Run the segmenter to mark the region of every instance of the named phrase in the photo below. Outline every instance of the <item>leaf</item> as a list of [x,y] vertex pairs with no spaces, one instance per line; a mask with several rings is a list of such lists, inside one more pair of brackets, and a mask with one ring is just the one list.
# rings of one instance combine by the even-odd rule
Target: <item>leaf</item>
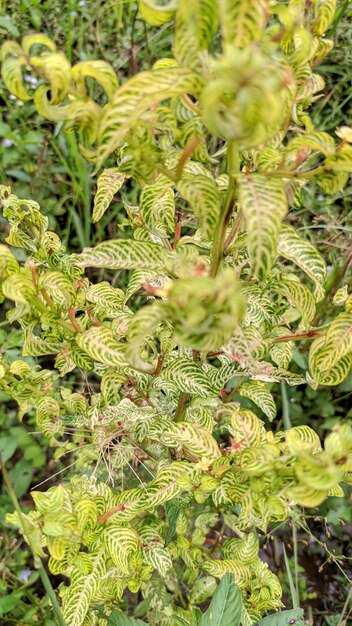
[[221,454],[218,445],[214,437],[207,431],[192,423],[184,422],[180,422],[172,426],[174,427],[166,432],[167,437],[181,444],[185,451],[197,456],[201,459],[215,459],[222,455]]
[[287,152],[295,151],[299,151],[305,148],[309,148],[309,151],[315,151],[320,152],[326,156],[333,155],[335,151],[335,143],[332,137],[328,133],[321,131],[316,131],[311,133],[307,133],[301,136],[294,137],[288,144],[286,148]]
[[234,581],[233,575],[229,573],[224,575],[216,591],[208,608],[201,618],[200,626],[239,626],[241,617],[242,605],[242,598],[239,590]]
[[352,145],[343,145],[340,150],[333,155],[326,158],[324,165],[326,169],[348,174],[352,172]]
[[314,5],[314,32],[319,35],[323,35],[333,21],[336,9],[336,0],[315,0]]
[[177,358],[166,367],[162,371],[160,375],[164,380],[173,382],[181,392],[197,395],[204,398],[210,395],[212,396],[216,395],[206,374],[200,366],[194,362],[184,358]]
[[287,626],[291,625],[296,626],[303,626],[304,622],[304,613],[302,608],[296,608],[298,609],[293,609],[279,612],[265,617],[258,621],[255,626]]
[[161,576],[165,576],[171,568],[173,564],[172,561],[171,556],[167,550],[159,543],[150,543],[148,546],[143,548],[143,555],[146,562],[159,572]]
[[315,290],[314,294],[317,302],[321,301],[325,295],[323,285],[326,275],[326,265],[324,260],[320,254],[310,242],[301,238],[293,227],[283,223],[279,237],[277,250],[278,254],[291,261],[303,270],[315,284]]
[[166,233],[172,233],[175,228],[175,209],[174,192],[166,178],[163,178],[150,185],[146,185],[143,189],[140,199],[140,208],[144,222],[151,229],[157,229],[161,226],[163,230],[165,229]]
[[220,209],[220,195],[215,181],[207,175],[197,174],[187,174],[186,172],[178,183],[177,188],[183,198],[188,202],[198,219],[200,227],[203,232],[205,238],[211,237],[214,232],[218,221]]
[[59,52],[54,52],[44,55],[31,57],[31,64],[37,68],[38,73],[47,79],[50,85],[50,102],[54,105],[63,101],[68,91],[71,75],[70,77],[71,68],[70,64],[63,53]]
[[176,15],[176,27],[173,47],[175,59],[180,66],[202,70],[201,63],[199,56],[199,52],[207,49],[211,41],[217,30],[218,24],[218,11],[217,0],[192,0],[191,4],[188,0],[179,0],[179,6]]
[[153,270],[157,271],[163,270],[171,264],[174,258],[173,253],[167,250],[160,245],[131,240],[118,239],[104,242],[92,248],[84,248],[82,253],[76,256],[78,263],[81,267],[95,267],[111,269],[136,269]]
[[278,239],[281,228],[281,222],[287,211],[287,201],[283,181],[257,174],[250,175],[241,175],[239,182],[239,196],[240,206],[245,217],[249,255],[251,260],[253,272],[261,281],[268,275],[276,256]]
[[284,295],[288,301],[299,313],[302,318],[302,323],[308,327],[314,318],[316,310],[315,300],[313,295],[307,286],[297,280],[291,280],[287,278],[282,279],[274,286],[274,290],[280,294]]
[[62,348],[62,344],[58,342],[49,341],[33,335],[28,335],[25,339],[23,343],[22,354],[24,356],[41,356],[53,354],[58,354]]
[[114,196],[122,186],[126,178],[125,174],[120,172],[118,168],[106,168],[98,178],[97,189],[94,199],[93,214],[92,218],[94,223],[99,221],[109,206]]
[[178,498],[169,501],[165,503],[165,511],[168,524],[168,531],[167,536],[165,540],[165,547],[171,542],[176,531],[178,517],[183,507],[182,499]]
[[266,23],[266,2],[262,0],[223,0],[219,3],[221,24],[223,38],[225,43],[240,48],[244,47],[253,41],[259,40]]
[[320,351],[319,360],[319,370],[325,372],[329,369],[335,366],[342,357],[348,354],[352,351],[352,312],[342,312],[333,320],[327,330],[325,343]]
[[103,532],[103,541],[107,551],[114,563],[124,574],[132,574],[129,563],[130,557],[134,555],[138,550],[140,546],[140,542],[137,533],[130,528],[113,524],[110,524]]
[[124,357],[122,344],[117,341],[114,337],[111,329],[105,326],[101,326],[91,328],[84,332],[76,335],[76,341],[79,347],[87,353],[92,358],[96,361],[111,366],[117,366],[126,365],[126,361]]
[[122,142],[130,128],[136,123],[151,106],[171,97],[181,95],[185,93],[196,94],[199,88],[198,84],[199,80],[196,74],[186,68],[168,67],[142,72],[126,81],[115,93],[109,104],[105,107],[100,127],[100,131],[98,139],[99,145],[97,156],[98,168],[103,162]]
[[77,63],[71,70],[71,78],[75,81],[80,92],[80,97],[86,97],[85,77],[94,78],[103,88],[109,98],[111,98],[113,94],[118,87],[118,81],[114,70],[110,64],[105,61],[99,60],[88,60]]
[[172,19],[177,8],[178,0],[168,0],[167,4],[160,5],[157,0],[154,3],[154,0],[138,0],[138,6],[140,14],[143,20],[149,24],[153,26],[161,26],[166,23]]
[[110,615],[105,618],[108,626],[148,626],[144,621],[122,614],[119,610],[114,609],[110,614]]
[[81,626],[88,612],[91,600],[98,588],[101,579],[105,572],[106,567],[105,565],[106,557],[102,550],[101,550],[96,557],[92,559],[92,572],[87,575],[82,574],[76,567],[70,574],[70,583],[69,592],[64,595],[62,607],[64,620],[71,626]]
[[10,56],[4,59],[2,63],[1,74],[7,89],[18,98],[23,101],[31,100],[31,96],[27,92],[24,85],[22,71],[22,67],[26,65],[26,59],[24,55],[13,57]]
[[239,393],[242,397],[246,397],[256,404],[264,413],[268,418],[270,422],[275,418],[276,414],[276,407],[274,399],[272,395],[265,384],[261,382],[257,381],[249,381],[241,385],[239,389]]

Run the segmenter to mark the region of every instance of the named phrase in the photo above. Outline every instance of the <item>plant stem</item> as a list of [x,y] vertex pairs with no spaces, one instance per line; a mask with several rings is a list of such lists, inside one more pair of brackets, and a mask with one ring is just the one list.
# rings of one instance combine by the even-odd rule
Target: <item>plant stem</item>
[[285,430],[289,430],[292,426],[290,418],[290,413],[289,402],[287,394],[286,385],[285,381],[281,381],[281,385],[282,405],[282,409],[283,421]]
[[[35,562],[39,560],[40,564],[38,570],[45,590],[52,604],[53,609],[56,621],[59,626],[67,626],[58,603],[56,595],[51,584],[50,580],[41,560],[36,554],[36,552],[29,535],[28,534],[26,540],[32,553],[34,561]],[[0,464],[3,477],[11,500],[15,509],[18,514],[22,530],[23,535],[26,535],[25,524],[20,506],[10,481],[5,465],[1,456],[0,457]]]
[[238,173],[240,164],[237,146],[233,141],[229,141],[227,148],[227,169],[229,177],[229,182],[217,227],[214,238],[214,243],[212,253],[210,273],[212,277],[216,276],[219,270],[224,250],[226,231],[227,226],[231,216],[235,201],[235,190],[236,188],[235,177]]
[[178,403],[175,414],[175,420],[176,422],[181,421],[184,413],[186,403],[188,398],[188,394],[182,392],[179,397]]

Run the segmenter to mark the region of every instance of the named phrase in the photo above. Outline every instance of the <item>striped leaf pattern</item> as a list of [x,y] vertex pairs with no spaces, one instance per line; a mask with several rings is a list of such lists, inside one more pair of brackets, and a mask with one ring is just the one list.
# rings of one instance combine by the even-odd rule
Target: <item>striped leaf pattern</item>
[[193,0],[191,3],[186,0],[179,0],[179,6],[176,15],[176,30],[173,48],[175,58],[180,66],[186,66],[194,68],[200,68],[200,60],[197,54],[208,47],[213,37],[217,30],[218,22],[218,13],[217,0]]
[[278,254],[294,263],[304,271],[315,284],[315,296],[316,302],[321,301],[324,296],[323,282],[326,276],[326,265],[323,258],[316,249],[309,241],[302,239],[294,228],[287,224],[283,224],[279,237],[278,244]]
[[219,4],[222,33],[225,44],[229,44],[237,47],[242,48],[250,43],[259,39],[266,24],[266,14],[267,2],[264,0],[222,0]]
[[218,458],[221,454],[216,441],[209,432],[201,428],[194,424],[186,422],[179,422],[181,423],[175,424],[173,428],[165,433],[169,437],[182,445],[185,451],[199,458],[213,459]]
[[161,26],[165,23],[171,20],[173,16],[178,4],[177,0],[169,0],[166,5],[161,5],[157,1],[151,0],[138,0],[138,6],[140,14],[143,20],[149,24],[153,26]]
[[205,238],[210,237],[214,232],[219,217],[220,205],[220,195],[216,184],[214,180],[208,176],[200,174],[196,175],[189,175],[185,174],[178,183],[177,188],[181,196],[186,200],[197,217]]
[[295,152],[307,148],[311,151],[315,151],[320,152],[326,156],[334,154],[335,150],[335,143],[332,137],[327,133],[323,131],[316,131],[311,133],[307,133],[303,136],[295,137],[289,142],[286,148],[287,152]]
[[175,210],[174,191],[166,179],[163,177],[151,185],[147,185],[143,188],[140,200],[140,208],[144,222],[151,229],[160,229],[168,233],[174,232],[175,226]]
[[210,382],[206,374],[200,366],[194,362],[190,360],[182,358],[178,358],[165,367],[162,371],[161,376],[164,380],[173,382],[181,392],[190,393],[202,397],[217,395],[213,390]]
[[125,365],[126,361],[123,354],[122,344],[117,341],[114,337],[111,329],[105,326],[101,326],[97,327],[93,327],[82,333],[76,335],[76,341],[79,347],[83,350],[95,361],[111,366],[118,366]]
[[173,254],[164,248],[156,244],[149,243],[138,241],[120,239],[107,241],[97,245],[93,248],[84,248],[83,252],[77,256],[78,264],[82,267],[93,267],[111,269],[123,269],[132,270],[136,269],[155,270],[163,270],[171,264],[174,258]]
[[276,414],[276,407],[274,399],[272,395],[265,384],[261,382],[257,381],[248,381],[250,382],[244,383],[240,386],[239,393],[242,397],[246,397],[256,404],[264,413],[268,418],[270,422],[275,418]]
[[103,532],[103,539],[104,545],[107,551],[114,563],[123,573],[128,574],[131,572],[130,563],[130,559],[140,548],[140,541],[136,532],[130,528],[114,524],[110,524]]
[[143,556],[146,562],[149,564],[161,574],[161,576],[165,576],[172,567],[173,563],[170,554],[167,549],[158,543],[149,543],[148,546],[143,549]]
[[117,168],[106,168],[98,178],[96,195],[94,197],[93,214],[92,218],[94,223],[98,222],[110,205],[114,196],[122,186],[126,178],[125,174],[120,172]]
[[143,115],[151,106],[171,97],[181,95],[185,93],[196,94],[199,89],[197,76],[190,70],[186,68],[169,67],[142,72],[126,81],[115,93],[109,104],[105,107],[100,126],[100,131],[98,139],[99,145],[97,156],[98,166],[122,143],[125,136],[130,129]]
[[240,177],[239,188],[239,196],[240,206],[245,217],[249,255],[251,260],[253,273],[262,281],[269,273],[276,256],[278,239],[281,228],[281,222],[287,211],[287,200],[282,180],[271,179],[259,174],[252,174]]
[[312,343],[309,354],[309,367],[311,372],[317,383],[325,385],[336,385],[343,381],[348,375],[352,366],[352,311],[345,311],[337,316],[330,325],[328,329],[325,337],[319,337]]
[[323,35],[326,31],[330,25],[333,20],[335,14],[336,8],[336,0],[315,0],[314,5],[314,29],[315,33],[319,35]]
[[299,313],[301,315],[303,324],[307,326],[311,323],[315,315],[316,309],[314,296],[313,295],[307,286],[297,280],[291,280],[287,278],[279,281],[275,286],[275,291],[280,294],[284,295],[288,301]]
[[105,555],[101,550],[96,557],[92,559],[92,572],[87,575],[82,574],[77,568],[74,568],[70,576],[70,586],[67,590],[63,598],[62,608],[63,612],[63,616],[67,624],[71,626],[82,626],[89,609],[91,601],[99,586],[101,579],[105,573],[106,569],[105,564]]

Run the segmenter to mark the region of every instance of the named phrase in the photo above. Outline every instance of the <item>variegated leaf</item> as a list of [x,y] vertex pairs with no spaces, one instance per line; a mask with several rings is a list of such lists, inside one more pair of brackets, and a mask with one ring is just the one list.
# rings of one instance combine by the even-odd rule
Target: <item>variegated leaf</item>
[[94,199],[93,214],[92,218],[94,223],[98,222],[108,208],[114,196],[122,186],[126,178],[125,174],[120,172],[118,168],[106,168],[98,178],[97,189]]
[[265,384],[261,382],[257,381],[249,381],[241,385],[239,389],[239,393],[242,397],[246,397],[256,404],[264,413],[268,418],[270,422],[275,418],[276,414],[276,407],[274,399],[272,395]]
[[287,211],[287,200],[283,183],[280,179],[268,178],[259,174],[241,175],[239,183],[239,202],[245,218],[247,234],[248,248],[254,274],[262,281],[270,271],[276,256],[278,239],[281,228],[281,222]]

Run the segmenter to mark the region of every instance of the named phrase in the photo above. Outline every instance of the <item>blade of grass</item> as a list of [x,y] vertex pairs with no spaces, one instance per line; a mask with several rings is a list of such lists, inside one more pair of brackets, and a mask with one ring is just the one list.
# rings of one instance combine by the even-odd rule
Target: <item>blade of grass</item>
[[292,575],[288,559],[285,548],[284,544],[283,547],[284,557],[286,569],[288,581],[289,583],[292,601],[292,605],[294,609],[300,608],[299,607],[298,589],[295,588],[295,584],[294,584]]

